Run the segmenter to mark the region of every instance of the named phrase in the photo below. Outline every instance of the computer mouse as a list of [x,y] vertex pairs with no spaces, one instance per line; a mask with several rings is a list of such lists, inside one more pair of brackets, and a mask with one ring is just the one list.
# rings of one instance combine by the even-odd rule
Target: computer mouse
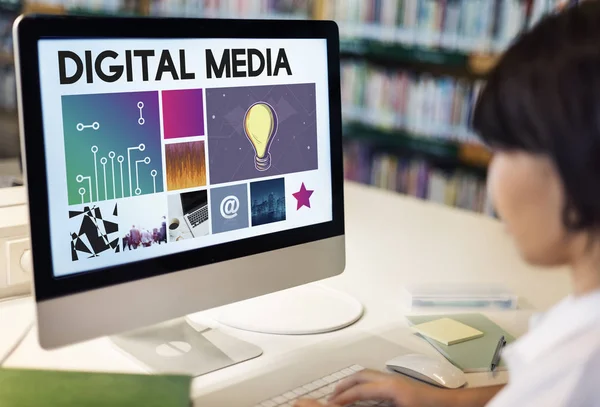
[[447,361],[420,354],[407,354],[394,358],[386,363],[386,367],[390,370],[428,383],[436,386],[451,389],[460,388],[466,384],[466,376],[462,371]]

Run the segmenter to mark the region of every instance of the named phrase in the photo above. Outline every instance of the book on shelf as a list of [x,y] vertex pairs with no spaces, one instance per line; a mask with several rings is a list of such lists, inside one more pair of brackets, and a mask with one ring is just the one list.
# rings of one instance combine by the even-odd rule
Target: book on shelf
[[45,12],[44,8],[49,11],[54,9],[59,10],[78,12],[86,11],[87,12],[100,12],[107,15],[128,12],[132,13],[137,11],[138,1],[116,0],[34,0],[32,1],[27,1],[27,7],[36,12]]
[[280,19],[293,18],[299,18],[304,19],[311,18],[311,13],[310,2],[307,0],[229,0],[152,0],[151,7],[151,14],[163,16],[201,17],[210,18],[258,18],[263,19],[276,18]]
[[338,21],[343,38],[366,39],[431,47],[441,47],[468,52],[499,52],[525,27],[528,12],[527,1],[523,0],[336,0],[328,1],[323,14],[325,18]]
[[[152,16],[186,17],[224,18],[311,18],[310,0],[175,0],[147,0],[150,5],[148,12]],[[100,12],[108,14],[138,13],[142,11],[142,1],[112,0],[40,0],[32,3],[60,7],[68,11],[73,10],[79,12]]]
[[505,0],[335,0],[328,3],[324,17],[338,21],[342,38],[350,39],[362,39],[422,46],[427,47],[441,47],[471,53],[498,53],[503,51],[522,31],[535,25],[543,16],[577,4],[584,0]]
[[7,112],[15,112],[14,116],[16,117],[17,100],[16,91],[16,78],[13,64],[5,64],[0,67],[0,110]]
[[[0,15],[0,110],[7,112],[15,111],[16,107],[16,80],[13,59],[13,50],[12,27],[16,14],[10,14]],[[16,112],[14,116],[16,119]]]
[[432,163],[422,159],[405,157],[394,154],[375,151],[365,144],[354,142],[350,142],[345,144],[344,153],[344,171],[346,179],[372,185],[438,203],[486,214],[493,216],[492,206],[488,196],[485,181],[482,177],[458,170],[451,171],[435,167]]
[[482,86],[482,81],[473,82],[449,77],[436,77],[426,73],[420,74],[406,70],[391,70],[370,65],[364,62],[351,60],[342,62],[341,74],[343,114],[345,120],[358,122],[380,128],[402,130],[423,137],[439,138],[471,143],[479,143],[478,139],[468,128],[477,98]]

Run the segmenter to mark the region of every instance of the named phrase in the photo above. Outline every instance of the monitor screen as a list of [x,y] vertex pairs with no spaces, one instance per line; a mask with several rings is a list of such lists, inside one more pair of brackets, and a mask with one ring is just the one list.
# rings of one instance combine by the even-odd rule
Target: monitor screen
[[332,200],[327,47],[326,39],[95,39],[49,38],[38,41],[41,98],[48,183],[49,221],[54,277],[62,277],[326,222],[332,221]]

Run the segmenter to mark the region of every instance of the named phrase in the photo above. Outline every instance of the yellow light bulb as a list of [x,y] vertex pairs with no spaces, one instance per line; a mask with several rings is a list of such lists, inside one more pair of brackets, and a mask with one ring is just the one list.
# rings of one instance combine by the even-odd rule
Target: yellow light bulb
[[255,168],[260,171],[265,171],[269,169],[271,165],[271,156],[269,150],[277,130],[277,116],[273,108],[268,104],[264,102],[259,102],[252,105],[246,113],[244,120],[244,130],[247,137],[251,143],[255,151]]

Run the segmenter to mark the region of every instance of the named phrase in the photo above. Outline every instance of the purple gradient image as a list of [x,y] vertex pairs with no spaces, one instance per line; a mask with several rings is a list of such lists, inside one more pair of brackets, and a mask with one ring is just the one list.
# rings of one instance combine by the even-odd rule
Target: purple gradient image
[[205,133],[204,129],[203,94],[202,89],[186,89],[184,90],[176,90],[162,91],[162,95],[164,135],[164,139],[171,139],[196,136],[203,136]]

